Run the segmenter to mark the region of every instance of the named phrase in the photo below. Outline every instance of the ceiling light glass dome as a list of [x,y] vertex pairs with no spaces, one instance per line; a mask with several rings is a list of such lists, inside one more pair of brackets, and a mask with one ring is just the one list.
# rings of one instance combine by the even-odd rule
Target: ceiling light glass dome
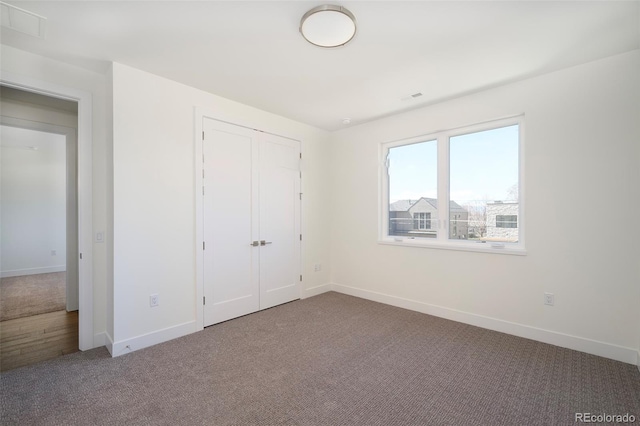
[[329,48],[338,47],[346,44],[355,37],[356,29],[356,21],[354,16],[350,11],[343,7],[334,5],[323,5],[314,8],[305,13],[301,20],[299,30],[303,37],[310,43],[320,47]]

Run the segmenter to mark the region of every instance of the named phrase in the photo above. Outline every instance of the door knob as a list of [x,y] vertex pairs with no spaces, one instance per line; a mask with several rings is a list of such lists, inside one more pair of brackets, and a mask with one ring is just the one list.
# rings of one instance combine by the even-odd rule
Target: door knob
[[260,243],[261,246],[264,246],[268,244],[272,244],[272,242],[268,242],[264,240],[261,240]]
[[249,245],[255,247],[256,247],[260,245],[260,242],[258,241],[254,241]]

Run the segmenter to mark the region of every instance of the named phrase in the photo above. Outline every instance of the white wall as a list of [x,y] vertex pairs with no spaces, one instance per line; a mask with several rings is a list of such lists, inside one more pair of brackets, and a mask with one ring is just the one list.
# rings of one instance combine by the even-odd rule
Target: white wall
[[[106,88],[106,80],[104,75],[90,71],[4,45],[0,45],[1,65],[1,73],[8,72],[31,78],[85,91],[92,94],[92,135],[93,147],[92,175],[93,225],[96,230],[106,230],[107,211],[111,208],[107,204],[106,189],[107,166],[106,157],[107,153]],[[92,269],[94,302],[93,306],[94,344],[100,345],[105,331],[106,323],[106,308],[107,244],[94,244]],[[106,234],[107,241],[111,236]]]
[[[640,126],[639,113],[640,85],[640,53],[636,51],[393,116],[332,134],[333,209],[332,218],[332,280],[337,290],[606,356],[635,364],[639,345],[640,321],[639,226],[634,226],[640,206],[637,187],[640,180]],[[378,214],[378,143],[525,113],[525,202],[526,256],[516,256],[383,245],[377,244]],[[555,307],[543,306],[543,292],[555,293]]]
[[2,146],[1,151],[0,181],[1,229],[2,241],[0,251],[0,270],[3,277],[66,271],[66,136],[5,126],[0,126]]
[[[116,355],[196,330],[195,244],[195,185],[194,152],[195,106],[207,108],[222,119],[301,140],[304,158],[303,171],[303,212],[304,253],[303,263],[305,294],[312,294],[315,288],[329,283],[329,206],[328,136],[326,132],[171,81],[115,62],[113,66],[113,196],[114,212],[113,341],[112,353]],[[159,307],[149,307],[149,294],[159,294]],[[324,262],[323,272],[313,273],[314,263]]]

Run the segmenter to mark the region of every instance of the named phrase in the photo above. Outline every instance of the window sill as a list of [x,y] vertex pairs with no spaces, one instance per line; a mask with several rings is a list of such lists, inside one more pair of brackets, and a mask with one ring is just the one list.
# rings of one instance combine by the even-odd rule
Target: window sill
[[449,243],[426,241],[406,238],[400,241],[393,239],[383,239],[378,241],[379,244],[388,245],[434,249],[438,249],[460,251],[478,252],[492,254],[512,255],[523,256],[527,255],[526,250],[522,247],[506,244],[499,246],[491,245],[491,243],[477,243],[453,242]]

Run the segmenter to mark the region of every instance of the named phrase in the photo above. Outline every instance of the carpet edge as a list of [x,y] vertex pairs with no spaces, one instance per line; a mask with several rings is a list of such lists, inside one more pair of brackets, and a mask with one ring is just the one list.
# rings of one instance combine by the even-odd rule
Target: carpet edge
[[340,284],[334,282],[330,285],[333,291],[426,314],[512,335],[590,354],[630,364],[637,365],[640,371],[640,352],[634,348],[625,347],[609,343],[567,334],[471,313],[431,304]]

